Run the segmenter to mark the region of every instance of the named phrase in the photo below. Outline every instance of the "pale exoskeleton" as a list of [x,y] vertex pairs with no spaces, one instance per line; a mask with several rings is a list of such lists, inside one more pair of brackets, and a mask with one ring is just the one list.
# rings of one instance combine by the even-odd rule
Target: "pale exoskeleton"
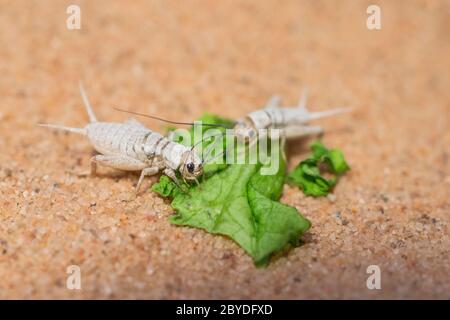
[[91,173],[95,175],[97,164],[127,171],[142,171],[135,190],[138,191],[145,176],[153,175],[162,172],[180,186],[176,173],[177,169],[184,180],[195,181],[203,174],[203,162],[194,149],[172,141],[162,135],[147,128],[136,120],[131,119],[123,123],[110,123],[97,121],[83,88],[80,83],[80,90],[90,121],[84,128],[75,128],[58,125],[40,124],[42,126],[75,133],[87,136],[95,150],[101,154],[91,157]]
[[306,89],[300,99],[299,104],[295,107],[280,107],[281,100],[278,96],[274,96],[269,100],[264,108],[256,110],[237,120],[234,127],[234,134],[239,140],[252,142],[258,135],[260,130],[265,129],[281,129],[283,137],[287,139],[298,138],[304,136],[323,133],[323,128],[320,126],[313,126],[309,125],[309,121],[332,116],[352,110],[348,108],[338,108],[324,111],[314,112],[310,112],[306,107]]

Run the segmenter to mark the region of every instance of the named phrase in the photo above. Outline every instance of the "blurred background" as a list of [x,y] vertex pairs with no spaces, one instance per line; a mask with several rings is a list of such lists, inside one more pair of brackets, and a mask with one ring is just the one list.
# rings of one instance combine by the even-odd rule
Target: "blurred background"
[[[295,299],[311,298],[449,298],[450,147],[450,86],[449,1],[320,1],[316,0],[144,1],[10,1],[0,0],[0,225],[0,298],[237,298]],[[251,260],[233,241],[198,230],[171,226],[166,218],[173,213],[168,202],[149,192],[134,199],[136,176],[102,168],[103,176],[83,178],[74,173],[88,170],[92,148],[83,137],[55,133],[35,126],[42,121],[80,127],[88,122],[77,86],[82,80],[98,118],[105,121],[123,121],[128,116],[113,110],[115,106],[179,121],[191,121],[206,111],[234,119],[260,107],[275,93],[282,96],[286,105],[295,105],[304,86],[309,88],[308,108],[315,111],[340,106],[354,107],[354,113],[323,120],[325,145],[342,149],[353,170],[336,187],[334,200],[306,198],[298,189],[286,186],[282,201],[294,206],[314,224],[304,238],[304,245],[276,258],[266,269],[256,269]],[[290,168],[306,156],[310,139],[289,144]],[[380,265],[383,288],[374,291],[366,287],[368,265]],[[69,290],[66,285],[68,265],[81,267],[81,290]],[[367,7],[374,3],[380,8],[381,30],[367,29]],[[80,10],[80,28],[69,29],[67,8],[75,4]],[[145,125],[162,132],[164,124],[145,119]]]

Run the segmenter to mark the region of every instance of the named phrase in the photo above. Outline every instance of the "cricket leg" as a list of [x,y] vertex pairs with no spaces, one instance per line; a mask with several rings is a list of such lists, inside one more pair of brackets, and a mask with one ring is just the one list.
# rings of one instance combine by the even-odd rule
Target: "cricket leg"
[[287,160],[286,153],[286,136],[285,131],[284,129],[280,129],[276,128],[274,129],[270,129],[268,132],[268,136],[270,140],[279,140],[279,147],[281,151],[282,157],[285,160]]
[[[95,155],[90,159],[90,175],[95,176],[97,172],[98,164],[120,170],[127,171],[136,171],[143,170],[148,165],[141,161],[127,156],[119,155]],[[89,173],[79,173],[78,176],[88,176]]]
[[280,106],[282,102],[282,101],[281,97],[277,95],[273,95],[266,103],[265,108],[276,108]]
[[90,171],[86,170],[85,170],[81,172],[77,172],[70,170],[69,172],[78,176],[79,177],[86,177],[90,175],[91,176],[96,176],[97,170],[97,164],[94,159],[95,157],[95,156],[90,159]]
[[294,126],[289,126],[284,128],[284,136],[288,139],[292,139],[299,138],[304,136],[320,134],[324,132],[323,131],[322,127],[318,126],[312,126],[292,125]]
[[143,180],[146,176],[150,176],[155,174],[159,172],[159,168],[157,167],[147,167],[149,168],[144,168],[141,172],[141,174],[136,187],[136,194],[138,193]]
[[178,187],[184,192],[187,192],[180,182],[178,178],[177,179],[176,174],[174,170],[169,168],[165,168],[167,169],[164,169],[163,173],[173,180]]
[[130,118],[124,122],[130,125],[145,129],[147,129],[144,125],[134,118]]
[[95,176],[97,173],[97,162],[95,161],[95,157],[97,156],[95,156],[91,158],[90,165],[90,174],[91,176]]
[[82,171],[83,172],[78,172],[70,170],[69,172],[78,176],[79,177],[86,177],[90,175],[91,176],[96,176],[97,172],[97,163],[95,160],[96,156],[92,156],[90,160],[90,171],[86,170]]
[[306,105],[308,93],[308,89],[306,86],[303,90],[297,107],[302,109],[306,109]]
[[91,169],[95,174],[98,164],[120,170],[127,171],[136,171],[144,169],[148,165],[143,162],[139,160],[127,156],[119,155],[97,155],[91,158]]
[[286,135],[284,134],[282,134],[280,140],[280,146],[283,160],[286,161],[287,161],[286,150]]
[[[137,186],[137,190],[139,190],[140,184],[142,180],[145,175],[150,175],[150,170],[146,170],[151,168],[146,168],[147,164],[141,161],[127,156],[119,155],[97,155],[91,158],[91,174],[95,174],[98,164],[120,170],[127,171],[137,171],[142,170],[141,176]],[[159,171],[157,169],[155,173]]]

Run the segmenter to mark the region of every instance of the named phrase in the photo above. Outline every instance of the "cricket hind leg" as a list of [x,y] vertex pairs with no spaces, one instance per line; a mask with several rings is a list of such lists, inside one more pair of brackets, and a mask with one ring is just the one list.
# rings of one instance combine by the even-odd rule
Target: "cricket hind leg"
[[146,129],[147,129],[143,124],[134,118],[129,118],[129,119],[125,121],[125,123],[139,128]]
[[281,97],[277,95],[273,95],[266,103],[265,108],[275,108],[280,107],[281,103],[282,103],[282,99]]
[[287,161],[286,148],[286,136],[283,134],[280,139],[280,146],[282,157],[284,161]]
[[299,101],[297,107],[298,108],[302,109],[307,110],[306,105],[308,94],[308,87],[305,87],[302,91],[302,93],[299,99]]
[[156,174],[159,172],[159,168],[157,167],[147,167],[147,168],[142,169],[140,177],[136,186],[136,194],[139,192],[141,185],[143,181],[146,176],[151,176]]
[[159,169],[158,167],[148,167],[147,168],[148,164],[136,159],[126,156],[120,155],[97,155],[91,158],[91,175],[95,175],[97,170],[97,166],[98,164],[120,170],[127,171],[137,171],[142,170],[141,174],[136,187],[136,194],[139,190],[144,178],[151,175],[158,173]]
[[127,171],[137,171],[145,169],[147,165],[145,163],[133,158],[127,156],[119,155],[106,155],[98,154],[90,158],[90,172],[80,173],[79,172],[78,176],[86,176],[90,175],[95,176],[97,173],[98,165],[109,167],[120,170]]
[[90,172],[94,174],[96,173],[97,165],[98,164],[120,170],[127,171],[136,171],[145,169],[147,166],[147,164],[141,161],[127,156],[119,155],[97,155],[91,158],[91,168],[94,170]]
[[306,136],[313,135],[319,135],[323,133],[323,128],[320,126],[307,126],[297,125],[294,125],[286,127],[283,130],[283,136],[287,139],[294,139]]

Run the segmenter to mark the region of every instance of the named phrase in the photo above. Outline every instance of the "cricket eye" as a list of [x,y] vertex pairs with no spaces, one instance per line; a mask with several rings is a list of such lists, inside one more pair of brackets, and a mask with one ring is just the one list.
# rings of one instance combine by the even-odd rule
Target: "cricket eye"
[[187,169],[189,173],[193,173],[195,168],[195,166],[193,162],[191,162],[187,164]]

